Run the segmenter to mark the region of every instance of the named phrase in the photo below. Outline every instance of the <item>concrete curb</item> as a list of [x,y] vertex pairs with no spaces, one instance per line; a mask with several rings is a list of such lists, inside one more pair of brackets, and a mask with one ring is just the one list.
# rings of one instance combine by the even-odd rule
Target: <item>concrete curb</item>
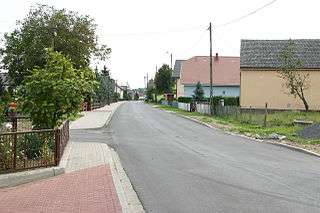
[[124,213],[130,212],[135,213],[145,213],[145,211],[128,177],[121,164],[119,157],[115,151],[113,149],[109,148],[111,155],[110,164],[112,164],[112,171],[119,198],[121,203],[125,203],[123,210]]
[[65,148],[65,150],[60,162],[59,166],[55,167],[45,168],[41,169],[37,169],[26,171],[14,173],[0,175],[0,188],[5,188],[12,187],[31,182],[63,174],[65,173],[65,169],[67,164],[67,160],[71,150],[72,145],[73,144],[69,142]]
[[124,102],[123,101],[121,102],[120,103],[112,112],[108,118],[103,126],[107,126],[111,120],[114,114],[117,110]]
[[[181,117],[198,123],[213,129],[217,130],[222,131],[230,135],[243,137],[257,142],[266,143],[282,147],[307,154],[317,157],[320,157],[320,154],[319,154],[303,148],[281,143],[278,143],[271,141],[259,139],[254,138],[239,134],[238,134],[228,131],[216,128],[209,125],[208,124],[198,120],[187,117],[188,116],[181,115],[175,112],[171,111],[163,110],[165,111],[176,115]],[[159,109],[161,109],[160,107]]]

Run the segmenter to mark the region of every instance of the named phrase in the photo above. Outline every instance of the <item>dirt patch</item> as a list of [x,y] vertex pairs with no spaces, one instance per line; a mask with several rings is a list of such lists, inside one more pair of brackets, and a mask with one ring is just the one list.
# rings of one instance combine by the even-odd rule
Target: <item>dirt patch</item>
[[216,120],[209,117],[199,116],[186,116],[188,117],[195,120],[205,123],[210,126],[220,129],[224,130],[225,131],[229,131],[233,128],[235,128],[235,126],[231,124],[224,124],[223,122],[219,121]]

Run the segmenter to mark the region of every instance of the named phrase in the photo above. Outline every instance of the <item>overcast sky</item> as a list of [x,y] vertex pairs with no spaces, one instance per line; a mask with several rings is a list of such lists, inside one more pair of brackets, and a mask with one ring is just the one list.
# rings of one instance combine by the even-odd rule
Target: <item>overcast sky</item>
[[[156,66],[160,67],[164,63],[170,64],[170,52],[173,56],[173,66],[176,59],[188,59],[194,56],[202,56],[209,55],[209,33],[207,29],[211,21],[213,26],[213,53],[217,52],[222,56],[240,56],[240,39],[283,39],[294,38],[307,39],[319,38],[320,32],[319,22],[320,18],[319,9],[320,4],[319,0],[306,0],[302,1],[282,0],[224,0],[157,0],[35,0],[2,0],[0,10],[0,37],[6,32],[11,32],[15,27],[15,21],[23,19],[27,14],[31,6],[37,3],[54,6],[58,9],[64,8],[93,17],[98,25],[98,33],[101,43],[106,44],[113,49],[109,60],[97,64],[98,68],[102,68],[105,64],[111,71],[111,76],[121,84],[128,82],[131,88],[144,87],[144,77],[148,73],[149,79],[155,75]],[[251,13],[272,2],[274,3],[234,23],[223,26],[219,26]],[[92,62],[92,67],[96,67],[96,62]]]

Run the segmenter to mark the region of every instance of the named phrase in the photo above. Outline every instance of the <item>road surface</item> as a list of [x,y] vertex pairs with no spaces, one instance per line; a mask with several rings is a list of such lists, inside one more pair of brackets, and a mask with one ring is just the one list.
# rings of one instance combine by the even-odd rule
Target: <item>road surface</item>
[[201,212],[236,212],[240,213],[259,212],[291,212],[320,212],[320,158],[266,143],[257,142],[241,137],[228,134],[220,130],[212,129],[195,122],[140,102],[128,102],[119,107],[108,126],[104,128],[91,130],[71,130],[71,139],[86,141],[94,141],[106,143],[115,149],[119,155],[123,166],[147,213],[148,212],[175,213],[186,212],[190,213]]

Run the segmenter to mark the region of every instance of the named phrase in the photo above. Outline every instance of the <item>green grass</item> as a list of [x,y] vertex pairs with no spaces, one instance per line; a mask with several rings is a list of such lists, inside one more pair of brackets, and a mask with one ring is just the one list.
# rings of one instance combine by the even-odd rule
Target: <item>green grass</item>
[[[251,122],[249,124],[249,113],[243,113],[237,117],[223,118],[216,116],[211,117],[216,120],[219,124],[228,125],[232,125],[235,127],[230,129],[231,131],[239,133],[247,132],[253,134],[257,134],[261,136],[266,136],[270,134],[274,133],[285,136],[295,141],[307,144],[320,144],[320,140],[306,140],[298,138],[296,133],[307,126],[295,125],[293,123],[293,119],[311,120],[315,123],[320,122],[320,112],[303,112],[285,111],[283,112],[277,112],[273,114],[267,114],[266,127],[264,127],[264,114],[252,114],[251,118]],[[156,105],[160,108],[180,114],[188,116],[203,116],[202,122],[210,122],[211,116],[193,112],[188,112],[183,110],[157,104]]]
[[201,119],[202,122],[209,123],[213,122],[213,120],[207,117],[203,117],[203,119]]
[[74,121],[79,118],[83,117],[85,115],[79,114],[78,114],[75,116],[71,115],[69,118],[70,121]]
[[274,133],[285,136],[296,141],[303,143],[320,143],[320,140],[304,140],[296,137],[298,131],[306,127],[301,125],[293,125],[293,119],[311,120],[315,123],[320,122],[320,112],[308,112],[310,113],[302,112],[298,112],[286,111],[284,112],[279,112],[272,114],[268,114],[267,117],[266,127],[264,127],[264,114],[252,114],[252,122],[248,123],[249,118],[249,114],[242,114],[240,119],[238,116],[239,120],[224,118],[215,117],[215,119],[224,121],[232,124],[237,127],[231,129],[231,131],[241,133],[248,132],[252,134],[257,134],[261,136],[265,136]]

